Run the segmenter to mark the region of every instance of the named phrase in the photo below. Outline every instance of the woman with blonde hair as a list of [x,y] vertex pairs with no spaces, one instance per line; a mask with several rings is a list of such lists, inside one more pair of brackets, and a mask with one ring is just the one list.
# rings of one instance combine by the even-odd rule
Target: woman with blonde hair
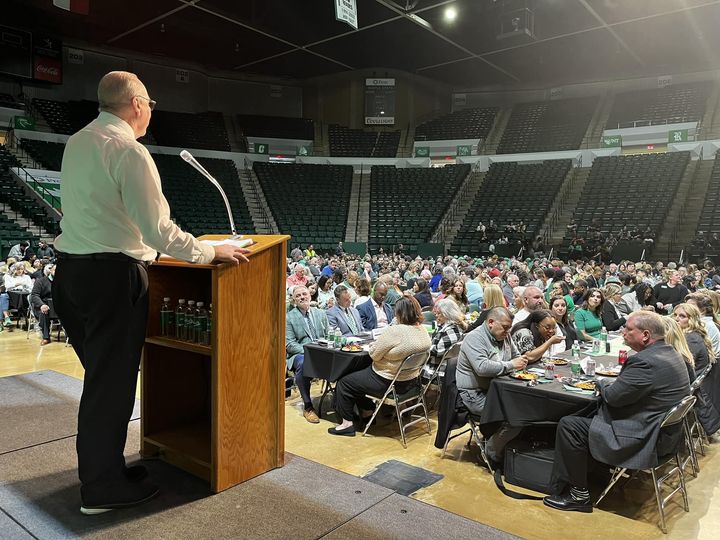
[[482,325],[486,318],[489,311],[495,307],[506,307],[506,301],[500,286],[494,284],[485,285],[483,292],[483,299],[482,310],[477,318],[468,329],[467,333]]
[[695,367],[693,355],[689,348],[684,332],[675,319],[671,317],[664,317],[662,318],[665,329],[665,342],[678,352],[685,362],[690,380],[694,380],[695,376]]
[[605,300],[602,309],[602,325],[609,331],[619,330],[625,324],[626,318],[620,310],[620,304],[622,297],[622,290],[620,285],[613,283],[608,283],[602,290]]
[[[706,369],[707,365],[716,363],[717,359],[700,311],[695,305],[687,303],[680,303],[674,309],[674,318],[685,333],[689,348],[694,358],[694,373],[690,375],[691,382]],[[699,398],[696,408],[698,418],[706,433],[711,434],[717,432],[720,428],[720,370],[715,366],[710,371],[701,385],[697,394]]]

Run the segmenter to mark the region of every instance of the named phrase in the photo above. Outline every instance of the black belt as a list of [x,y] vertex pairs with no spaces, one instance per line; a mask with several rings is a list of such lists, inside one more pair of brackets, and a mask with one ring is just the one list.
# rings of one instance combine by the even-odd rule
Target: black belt
[[87,254],[70,254],[58,252],[56,254],[58,260],[85,260],[106,261],[121,262],[135,264],[139,264],[147,267],[150,262],[136,259],[122,253],[112,253],[106,252]]

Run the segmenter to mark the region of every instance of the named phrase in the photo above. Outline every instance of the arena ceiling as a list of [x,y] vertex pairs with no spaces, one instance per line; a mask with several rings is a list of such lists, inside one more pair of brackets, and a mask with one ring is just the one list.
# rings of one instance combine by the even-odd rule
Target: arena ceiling
[[[720,0],[357,0],[359,30],[335,20],[334,0],[90,0],[90,14],[81,15],[54,8],[51,0],[10,0],[3,3],[11,16],[7,24],[52,32],[68,40],[98,44],[201,64],[209,68],[299,80],[355,69],[390,68],[416,73],[459,88],[498,86],[544,86],[596,80],[708,70],[720,68]],[[500,39],[501,24],[509,25],[507,13],[526,3],[534,14],[534,39],[519,33]],[[453,5],[459,14],[453,23],[445,21],[445,9]]]

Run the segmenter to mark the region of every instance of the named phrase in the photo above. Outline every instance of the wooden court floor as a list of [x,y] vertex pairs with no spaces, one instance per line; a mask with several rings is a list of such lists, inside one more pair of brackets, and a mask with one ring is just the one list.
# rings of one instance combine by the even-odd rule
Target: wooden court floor
[[[412,495],[416,499],[525,538],[556,540],[557,536],[595,538],[665,538],[656,525],[657,517],[651,484],[634,480],[622,490],[612,492],[593,514],[564,513],[552,510],[535,501],[517,501],[506,497],[498,491],[487,471],[476,464],[476,449],[465,447],[466,437],[456,439],[445,459],[433,445],[434,435],[428,435],[421,429],[411,432],[407,450],[402,448],[395,420],[383,419],[377,428],[372,429],[373,436],[349,438],[329,436],[326,431],[334,422],[324,420],[318,425],[312,425],[303,420],[298,397],[294,394],[286,403],[286,450],[301,456],[357,476],[363,476],[381,463],[394,459],[444,475],[442,480]],[[720,524],[720,441],[716,441],[701,461],[700,477],[688,481],[690,512],[686,514],[678,504],[670,504],[668,522],[670,539],[716,539]],[[52,370],[81,379],[84,371],[72,349],[57,341],[40,348],[40,338],[34,334],[27,338],[25,331],[0,332],[0,377],[42,370]],[[319,385],[313,385],[313,393],[320,393]]]

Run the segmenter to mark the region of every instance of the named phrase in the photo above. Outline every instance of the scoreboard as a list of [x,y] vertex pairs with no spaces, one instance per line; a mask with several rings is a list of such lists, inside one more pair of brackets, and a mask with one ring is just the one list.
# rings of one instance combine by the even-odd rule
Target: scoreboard
[[365,78],[365,125],[395,125],[395,78]]

